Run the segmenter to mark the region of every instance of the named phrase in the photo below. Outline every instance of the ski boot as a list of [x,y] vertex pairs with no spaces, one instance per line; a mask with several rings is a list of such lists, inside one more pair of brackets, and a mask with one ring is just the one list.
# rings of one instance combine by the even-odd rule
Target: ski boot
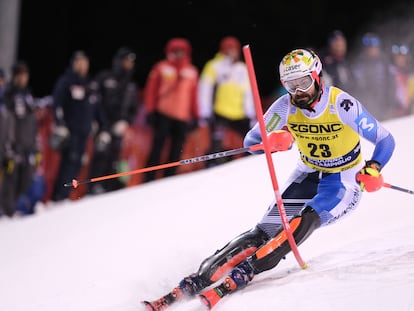
[[199,295],[201,302],[210,310],[225,296],[239,289],[243,288],[253,279],[254,275],[253,269],[250,264],[246,261],[245,261],[239,265],[231,271],[231,272],[224,280],[221,284]]
[[183,293],[181,289],[179,287],[175,287],[171,292],[156,300],[150,302],[148,301],[142,301],[142,304],[146,307],[148,311],[159,311],[166,310],[170,305],[179,300],[183,297]]

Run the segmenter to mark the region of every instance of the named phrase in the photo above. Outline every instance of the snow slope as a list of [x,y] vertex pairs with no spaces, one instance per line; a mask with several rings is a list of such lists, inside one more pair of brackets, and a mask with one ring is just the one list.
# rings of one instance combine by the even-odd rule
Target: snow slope
[[[138,301],[155,299],[172,289],[182,277],[196,270],[201,261],[236,235],[252,227],[261,217],[274,195],[264,155],[246,157],[215,168],[169,178],[103,195],[39,207],[36,215],[24,218],[0,219],[0,311],[122,311],[143,310]],[[354,310],[397,311],[414,310],[414,195],[385,188],[375,193],[366,193],[359,207],[351,216],[332,226],[319,229],[298,249],[308,265],[308,269],[300,269],[293,255],[289,255],[277,268],[257,276],[247,288],[223,299],[215,310],[256,310],[345,311]],[[397,146],[393,159],[382,171],[386,182],[410,189],[414,188],[412,161],[412,134],[414,130],[414,117],[407,117],[384,123],[395,135]],[[292,151],[273,155],[279,185],[282,186],[296,160],[295,146]],[[171,308],[171,310],[202,310],[200,301],[194,300]],[[369,159],[373,147],[366,142],[362,142],[365,159]]]

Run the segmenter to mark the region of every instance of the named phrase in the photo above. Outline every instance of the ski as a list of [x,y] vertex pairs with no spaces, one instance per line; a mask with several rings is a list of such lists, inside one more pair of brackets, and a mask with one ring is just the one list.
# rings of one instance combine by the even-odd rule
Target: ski
[[[210,310],[226,295],[233,291],[237,289],[237,284],[231,277],[227,276],[221,284],[217,286],[191,297],[198,297],[206,308],[206,310]],[[142,304],[146,307],[148,311],[161,311],[165,310],[175,303],[184,300],[184,298],[191,298],[185,295],[179,287],[176,287],[169,293],[165,295],[158,299],[151,301],[142,301]]]

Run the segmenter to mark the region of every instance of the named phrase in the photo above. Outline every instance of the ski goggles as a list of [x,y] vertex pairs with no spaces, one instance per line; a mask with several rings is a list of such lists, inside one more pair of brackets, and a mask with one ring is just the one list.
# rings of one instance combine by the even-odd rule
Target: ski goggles
[[392,46],[391,50],[393,54],[398,54],[407,55],[409,52],[409,48],[405,45],[392,45]]
[[284,86],[287,91],[292,94],[295,94],[297,90],[304,92],[308,91],[312,86],[314,82],[314,78],[310,75],[306,75],[306,76],[299,78],[287,81],[284,82]]

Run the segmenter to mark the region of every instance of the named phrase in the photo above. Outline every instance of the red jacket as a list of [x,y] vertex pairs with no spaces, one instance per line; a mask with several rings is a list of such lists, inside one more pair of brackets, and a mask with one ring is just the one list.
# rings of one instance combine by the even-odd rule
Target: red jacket
[[[191,47],[189,43],[186,39],[174,38],[167,43],[166,50],[166,59],[157,62],[152,68],[147,79],[144,91],[144,101],[147,113],[156,111],[171,118],[187,122],[194,118],[198,118],[197,88],[199,76],[198,70],[191,62]],[[181,50],[182,57],[177,57],[176,50]]]

